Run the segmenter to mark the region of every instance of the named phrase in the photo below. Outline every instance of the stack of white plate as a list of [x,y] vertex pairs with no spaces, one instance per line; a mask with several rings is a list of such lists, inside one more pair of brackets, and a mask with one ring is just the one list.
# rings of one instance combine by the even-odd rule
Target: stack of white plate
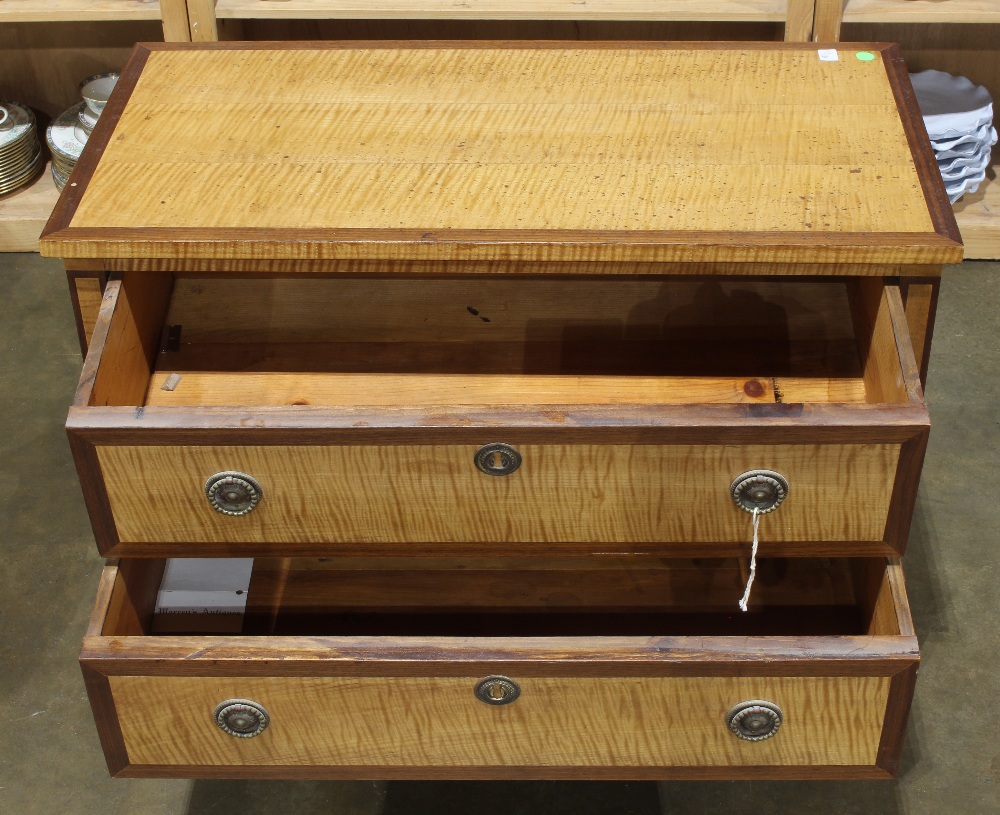
[[80,89],[83,100],[65,111],[51,123],[47,131],[47,141],[53,156],[51,173],[56,186],[62,190],[78,160],[118,79],[116,72],[89,77],[80,83]]
[[43,164],[40,144],[37,137],[35,116],[27,106],[16,102],[0,101],[0,196],[11,192],[27,184],[34,178],[39,167]]
[[923,117],[951,203],[956,203],[966,192],[975,192],[985,177],[990,164],[992,148],[998,139],[993,123],[992,97],[984,87],[976,85],[967,78],[933,70],[927,70],[910,76]]
[[80,102],[62,113],[47,128],[47,141],[52,154],[52,164],[51,171],[56,187],[62,190],[78,160],[89,135],[83,129],[80,123],[79,116],[86,103]]

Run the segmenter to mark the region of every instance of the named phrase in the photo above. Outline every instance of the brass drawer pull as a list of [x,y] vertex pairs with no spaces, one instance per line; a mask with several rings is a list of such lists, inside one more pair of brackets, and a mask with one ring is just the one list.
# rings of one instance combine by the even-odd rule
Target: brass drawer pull
[[761,741],[774,737],[782,723],[783,716],[780,708],[772,702],[761,700],[751,700],[737,704],[727,713],[727,725],[731,732],[741,739],[751,741]]
[[234,471],[224,471],[211,476],[205,484],[205,493],[211,506],[218,512],[232,516],[240,516],[251,512],[258,504],[263,496],[263,491],[259,483],[251,476],[245,473]]
[[496,706],[509,704],[515,701],[520,695],[520,689],[517,683],[508,677],[500,676],[490,676],[478,683],[475,689],[475,695],[482,701],[487,704]]
[[504,443],[491,443],[480,448],[475,455],[475,463],[478,469],[484,473],[494,476],[505,476],[514,472],[521,466],[522,458],[518,450],[511,445]]
[[751,513],[756,509],[759,514],[765,514],[778,508],[788,495],[789,485],[784,476],[772,470],[751,470],[736,477],[731,485],[731,496],[739,508]]
[[219,704],[214,710],[213,717],[218,727],[231,736],[238,738],[253,738],[262,733],[268,726],[270,722],[269,714],[263,706],[253,701],[244,699],[228,699]]

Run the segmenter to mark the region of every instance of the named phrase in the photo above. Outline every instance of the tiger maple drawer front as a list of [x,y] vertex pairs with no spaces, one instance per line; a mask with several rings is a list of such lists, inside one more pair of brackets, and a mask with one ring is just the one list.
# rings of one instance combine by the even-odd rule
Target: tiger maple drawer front
[[[155,561],[125,562],[123,574],[109,566],[81,660],[112,773],[135,776],[391,778],[645,778],[890,777],[897,767],[918,658],[898,564],[857,560],[842,571],[855,581],[831,588],[839,565],[796,566],[781,590],[772,582],[757,595],[748,618],[717,609],[704,585],[701,603],[679,594],[641,613],[607,587],[621,581],[606,567],[601,591],[585,600],[615,619],[613,636],[457,637],[465,624],[423,608],[394,620],[383,609],[361,609],[353,596],[353,635],[338,633],[340,611],[321,600],[346,583],[355,596],[369,580],[323,570],[293,578],[303,567],[287,565],[277,629],[275,636],[150,636],[148,592],[155,591]],[[501,606],[479,608],[503,631],[532,619],[546,635],[560,624]],[[729,632],[709,636],[638,636],[659,626]],[[248,603],[269,602],[268,578],[255,574]],[[379,602],[393,602],[401,576],[382,575]],[[584,632],[596,624],[585,614],[572,610],[572,626]],[[441,576],[429,573],[422,584],[429,597]],[[665,586],[700,565],[668,575],[661,563]],[[326,627],[328,635],[293,636],[288,631],[310,632]],[[477,566],[462,578],[477,583]],[[548,616],[563,600],[551,596]],[[385,631],[417,631],[390,637]],[[780,634],[759,635],[768,626]]]
[[741,490],[743,508],[779,506],[762,523],[762,552],[773,554],[889,554],[904,548],[929,426],[898,290],[880,279],[740,280],[446,280],[222,279],[143,273],[111,279],[68,426],[100,549],[111,555],[344,554],[476,554],[489,545],[507,554],[635,552],[733,554],[746,549],[752,516],[733,500],[740,475],[770,471]]

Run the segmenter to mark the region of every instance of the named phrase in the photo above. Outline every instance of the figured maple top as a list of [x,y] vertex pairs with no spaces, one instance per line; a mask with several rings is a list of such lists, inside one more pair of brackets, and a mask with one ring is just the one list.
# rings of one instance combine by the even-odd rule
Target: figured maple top
[[42,253],[67,257],[137,258],[716,261],[943,263],[961,259],[959,237],[895,46],[866,46],[875,59],[857,59],[858,45],[841,50],[836,61],[822,61],[813,45],[760,44],[402,43],[223,44],[138,46],[42,240]]

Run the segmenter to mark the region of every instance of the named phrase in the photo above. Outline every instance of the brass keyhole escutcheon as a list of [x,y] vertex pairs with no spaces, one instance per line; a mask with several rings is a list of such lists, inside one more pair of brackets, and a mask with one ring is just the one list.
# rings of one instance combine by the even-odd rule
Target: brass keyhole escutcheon
[[213,712],[213,717],[217,726],[224,732],[231,736],[244,739],[258,736],[267,728],[270,722],[270,716],[264,707],[258,703],[248,699],[228,699],[219,704]]
[[760,515],[776,510],[787,496],[789,491],[788,481],[779,473],[769,470],[752,470],[737,476],[731,484],[731,496],[738,507],[748,512],[757,510]]
[[520,696],[520,688],[514,680],[503,676],[490,676],[478,683],[475,689],[475,695],[484,703],[495,706],[510,704]]
[[258,504],[263,496],[263,491],[259,483],[251,476],[245,473],[234,471],[224,471],[211,476],[205,484],[205,494],[212,508],[221,513],[232,516],[240,516],[251,512]]
[[522,458],[518,450],[508,443],[492,443],[483,446],[477,452],[474,458],[475,464],[481,472],[494,476],[505,476],[514,472],[521,466]]
[[748,741],[760,741],[768,739],[774,736],[782,724],[783,716],[781,709],[774,703],[763,700],[749,700],[735,705],[727,714],[727,725],[731,732],[739,738]]

